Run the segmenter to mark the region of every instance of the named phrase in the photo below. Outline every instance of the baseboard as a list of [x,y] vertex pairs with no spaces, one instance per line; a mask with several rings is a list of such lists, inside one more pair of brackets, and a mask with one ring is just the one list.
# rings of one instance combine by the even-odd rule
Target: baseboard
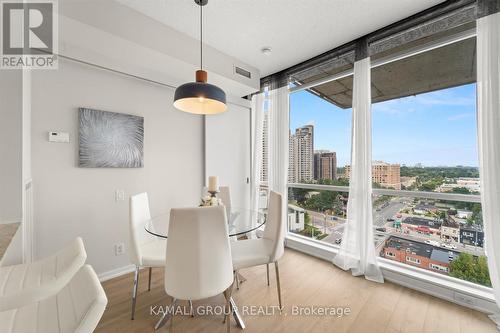
[[127,274],[134,271],[135,269],[135,265],[131,264],[122,267],[98,274],[98,279],[99,277],[100,282],[103,282],[111,279],[117,277]]

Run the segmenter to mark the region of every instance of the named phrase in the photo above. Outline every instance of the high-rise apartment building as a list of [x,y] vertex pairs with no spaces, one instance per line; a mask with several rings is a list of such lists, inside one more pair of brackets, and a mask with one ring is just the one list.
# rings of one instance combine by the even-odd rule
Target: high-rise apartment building
[[[399,190],[401,189],[400,164],[391,164],[381,161],[373,161],[372,166],[372,181],[379,184],[383,187],[396,189]],[[351,166],[347,165],[345,168],[344,177],[349,178],[351,171]]]
[[322,179],[327,180],[335,180],[337,177],[337,161],[336,152],[324,151],[315,151],[314,156],[314,180],[320,180]]
[[313,180],[314,173],[313,166],[314,153],[313,149],[314,145],[314,125],[305,125],[307,126],[300,127],[296,129],[294,134],[290,135],[289,146],[289,182],[301,182]]
[[263,124],[262,139],[262,148],[261,173],[260,178],[261,182],[267,182],[268,180],[268,165],[269,143],[268,133],[269,125],[268,114],[266,111],[264,114]]

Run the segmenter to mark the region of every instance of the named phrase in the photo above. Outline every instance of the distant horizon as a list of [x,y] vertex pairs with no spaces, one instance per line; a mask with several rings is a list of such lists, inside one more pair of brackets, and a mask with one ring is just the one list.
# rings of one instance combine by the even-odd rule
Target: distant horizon
[[[475,83],[457,87],[372,104],[372,131],[373,161],[378,160],[393,164],[410,167],[420,164],[424,167],[461,167],[478,168],[478,161],[476,127],[476,106]],[[314,150],[329,150],[337,153],[337,167],[343,167],[350,164],[352,109],[342,109],[306,91],[301,91],[290,94],[290,129],[293,133],[296,128],[308,125],[314,125]]]

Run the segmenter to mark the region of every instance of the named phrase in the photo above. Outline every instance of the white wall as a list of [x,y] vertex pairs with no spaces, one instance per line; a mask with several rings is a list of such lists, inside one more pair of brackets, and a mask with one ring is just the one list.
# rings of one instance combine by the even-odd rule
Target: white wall
[[3,70],[0,75],[0,222],[19,222],[22,217],[22,206],[21,202],[22,192],[22,180],[21,182],[22,165],[22,72],[15,70]]
[[[196,205],[199,201],[202,183],[203,154],[202,117],[176,111],[172,106],[173,90],[168,88],[66,60],[60,59],[58,70],[34,71],[32,75],[32,171],[34,194],[34,214],[35,256],[39,258],[48,255],[78,235],[83,237],[88,255],[88,261],[98,273],[106,272],[129,264],[128,255],[114,256],[114,244],[124,241],[128,252],[128,198],[131,194],[147,191],[150,196],[152,216],[168,212],[171,207]],[[81,106],[103,110],[144,116],[145,131],[144,168],[136,169],[91,169],[78,167],[78,142],[77,109]],[[69,131],[71,143],[48,143],[47,131]],[[125,189],[126,201],[115,202],[115,189]]]
[[206,170],[207,176],[218,176],[220,185],[230,186],[231,199],[233,207],[250,208],[250,195],[251,145],[250,122],[250,108],[229,103],[227,112],[220,114],[206,117]]

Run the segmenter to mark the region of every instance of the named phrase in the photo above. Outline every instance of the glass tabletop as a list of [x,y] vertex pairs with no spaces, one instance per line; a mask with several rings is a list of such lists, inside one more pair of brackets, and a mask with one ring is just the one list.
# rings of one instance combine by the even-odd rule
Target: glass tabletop
[[[266,214],[262,211],[257,211],[246,208],[235,208],[233,207],[228,217],[228,228],[229,236],[239,236],[255,230],[264,225],[266,221]],[[145,230],[152,235],[163,238],[168,238],[168,228],[170,213],[165,213],[152,218],[150,223],[145,226]],[[199,208],[203,210],[203,207]]]

